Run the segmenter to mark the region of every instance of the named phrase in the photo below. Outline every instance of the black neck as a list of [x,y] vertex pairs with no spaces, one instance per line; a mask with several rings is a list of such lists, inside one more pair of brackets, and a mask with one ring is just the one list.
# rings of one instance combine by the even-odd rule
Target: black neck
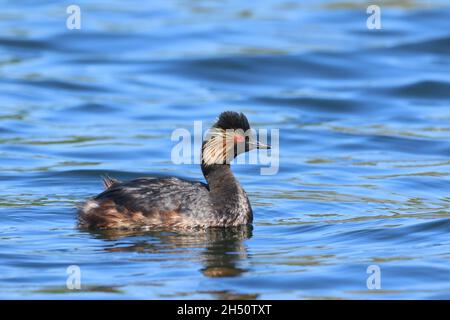
[[215,207],[220,214],[224,214],[228,217],[234,217],[234,219],[241,219],[243,223],[251,222],[252,218],[251,207],[244,191],[235,177],[232,172],[229,164],[215,164],[206,166],[202,164],[202,171],[208,183],[210,197]]
[[230,168],[230,164],[215,164],[206,166],[204,163],[201,167],[204,176],[208,183],[211,192],[215,193],[230,192],[236,192],[239,185]]
[[204,147],[205,143],[204,141],[202,146],[201,161],[202,161],[201,168],[204,176],[208,184],[211,196],[221,204],[228,204],[231,202],[237,201],[239,197],[239,194],[242,190],[240,184],[234,176],[232,172],[229,164],[225,163],[221,164],[217,164],[205,165],[203,159]]
[[252,221],[252,213],[250,204],[244,190],[242,188],[232,173],[229,164],[213,164],[215,165],[206,166],[202,165],[202,170],[208,183],[210,192],[209,191],[210,198],[213,203],[217,213],[226,219],[238,221],[241,223],[247,223]]

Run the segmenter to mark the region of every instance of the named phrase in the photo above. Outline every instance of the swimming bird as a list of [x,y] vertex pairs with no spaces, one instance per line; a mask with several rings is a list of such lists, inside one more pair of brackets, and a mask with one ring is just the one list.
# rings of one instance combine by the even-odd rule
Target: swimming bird
[[166,228],[175,229],[219,227],[227,227],[252,224],[253,216],[251,205],[246,193],[233,174],[230,167],[230,163],[237,155],[256,149],[270,149],[270,146],[259,142],[253,134],[247,134],[251,131],[247,117],[242,113],[227,111],[220,114],[218,119],[209,131],[202,144],[201,155],[201,169],[207,183],[192,181],[175,177],[144,177],[127,182],[123,182],[107,177],[103,179],[105,190],[96,196],[89,199],[79,206],[78,224],[80,228],[95,229],[149,229]]

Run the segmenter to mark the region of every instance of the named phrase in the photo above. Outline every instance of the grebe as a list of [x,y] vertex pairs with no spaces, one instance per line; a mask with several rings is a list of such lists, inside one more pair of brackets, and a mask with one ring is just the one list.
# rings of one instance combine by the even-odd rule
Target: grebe
[[230,169],[230,161],[235,158],[238,154],[255,149],[269,149],[270,146],[262,144],[252,135],[247,135],[250,126],[245,114],[229,111],[221,113],[202,144],[201,157],[201,170],[208,184],[190,181],[174,177],[146,177],[124,182],[109,178],[104,178],[103,183],[106,190],[82,204],[79,209],[78,227],[92,229],[144,229],[167,228],[194,228],[225,227],[251,224],[253,219],[252,209],[248,197]]

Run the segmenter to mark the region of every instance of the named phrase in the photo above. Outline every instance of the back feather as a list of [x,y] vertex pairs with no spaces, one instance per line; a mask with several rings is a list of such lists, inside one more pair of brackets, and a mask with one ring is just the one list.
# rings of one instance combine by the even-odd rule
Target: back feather
[[112,178],[108,176],[103,176],[102,178],[102,182],[104,186],[105,189],[108,189],[114,185],[120,183],[120,181],[116,179]]

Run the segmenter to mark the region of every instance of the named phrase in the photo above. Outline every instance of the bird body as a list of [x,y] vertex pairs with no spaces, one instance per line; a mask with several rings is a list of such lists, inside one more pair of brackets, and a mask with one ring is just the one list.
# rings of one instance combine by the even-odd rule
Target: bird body
[[[244,137],[241,132],[250,129],[247,119],[242,113],[230,112],[223,112],[213,127],[214,133],[202,144],[202,171],[207,183],[191,181],[175,177],[145,177],[126,182],[121,182],[107,177],[102,180],[106,190],[83,203],[79,209],[79,227],[93,229],[149,229],[166,228],[175,229],[221,227],[235,226],[251,224],[253,220],[252,209],[247,195],[231,171],[229,161],[239,154],[239,148],[235,148],[234,141],[244,142],[244,152],[256,148],[269,148]],[[232,135],[229,130],[242,130]]]

